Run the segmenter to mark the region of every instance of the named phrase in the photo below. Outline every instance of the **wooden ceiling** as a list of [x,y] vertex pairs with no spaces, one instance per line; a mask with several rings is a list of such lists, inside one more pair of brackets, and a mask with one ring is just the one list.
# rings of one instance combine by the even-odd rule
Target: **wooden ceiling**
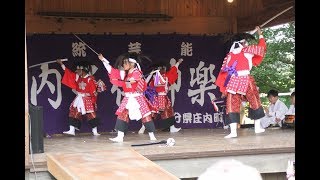
[[28,0],[26,3],[26,13],[27,33],[68,33],[72,32],[81,33],[91,33],[95,34],[106,33],[121,33],[136,34],[143,33],[147,34],[162,33],[168,33],[211,34],[219,33],[240,32],[252,30],[256,25],[260,25],[289,7],[294,7],[280,15],[265,25],[267,27],[290,22],[295,20],[295,15],[294,0],[234,0],[231,4],[224,0],[89,0]]

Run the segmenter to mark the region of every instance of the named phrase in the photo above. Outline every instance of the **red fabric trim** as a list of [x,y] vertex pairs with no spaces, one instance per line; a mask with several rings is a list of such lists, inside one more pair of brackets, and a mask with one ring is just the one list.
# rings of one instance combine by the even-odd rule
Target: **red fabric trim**
[[75,82],[76,78],[76,73],[72,72],[70,69],[66,68],[65,69],[64,74],[62,78],[61,83],[71,88],[72,89],[76,89],[77,85],[76,80]]

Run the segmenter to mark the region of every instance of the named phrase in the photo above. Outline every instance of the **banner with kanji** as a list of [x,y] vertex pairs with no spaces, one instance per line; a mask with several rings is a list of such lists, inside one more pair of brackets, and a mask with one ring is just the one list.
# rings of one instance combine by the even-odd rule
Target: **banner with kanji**
[[[33,105],[43,107],[43,128],[45,134],[59,134],[69,129],[68,122],[68,117],[69,107],[76,95],[70,88],[60,83],[63,75],[63,71],[60,65],[55,62],[56,59],[65,59],[64,64],[68,67],[73,65],[75,61],[86,60],[92,62],[93,66],[93,74],[96,80],[100,79],[106,84],[107,90],[98,94],[97,104],[98,108],[97,114],[101,121],[101,125],[97,128],[99,132],[105,132],[114,130],[116,119],[115,112],[120,104],[123,94],[122,90],[110,83],[106,70],[101,62],[95,52],[100,53],[113,65],[117,57],[125,52],[143,52],[143,54],[148,55],[153,62],[167,61],[173,66],[181,57],[184,61],[179,67],[178,78],[175,84],[171,86],[168,95],[175,111],[176,127],[189,128],[221,128],[223,125],[223,110],[216,111],[212,103],[212,99],[219,99],[221,95],[218,88],[214,83],[221,67],[222,62],[225,55],[225,50],[221,36],[198,36],[173,34],[167,35],[92,35],[77,35],[82,41],[71,34],[35,34],[27,37],[27,54],[29,103]],[[141,121],[130,121],[129,130],[138,130],[141,126]],[[87,122],[83,121],[80,132],[92,132]],[[142,69],[149,64],[141,64]],[[157,127],[157,119],[155,123]]]

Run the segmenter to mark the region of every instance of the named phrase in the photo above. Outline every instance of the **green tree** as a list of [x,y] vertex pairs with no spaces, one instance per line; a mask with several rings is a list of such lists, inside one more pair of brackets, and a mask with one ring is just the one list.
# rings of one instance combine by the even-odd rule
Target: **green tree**
[[260,93],[267,93],[270,89],[274,89],[280,92],[290,92],[290,89],[295,87],[295,22],[291,22],[275,27],[271,27],[263,29],[263,34],[266,40],[267,44],[267,50],[266,55],[264,59],[261,64],[257,67],[253,67],[251,73],[255,78],[257,85],[259,88]]

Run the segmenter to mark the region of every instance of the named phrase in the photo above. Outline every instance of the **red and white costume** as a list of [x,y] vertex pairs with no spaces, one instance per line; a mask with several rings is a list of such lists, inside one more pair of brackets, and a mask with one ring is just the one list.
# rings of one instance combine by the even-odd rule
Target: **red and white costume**
[[[116,69],[109,65],[106,59],[103,63],[108,72],[108,74],[111,83],[122,88],[125,95],[121,102],[121,103],[115,114],[117,115],[119,119],[129,122],[129,119],[133,120],[137,120],[137,121],[141,119],[143,122],[147,122],[152,121],[151,115],[156,112],[155,108],[152,105],[143,94],[147,87],[147,85],[144,79],[141,71],[137,68],[131,69],[125,77],[125,71],[123,70]],[[149,118],[145,118],[149,116]]]
[[[153,105],[156,106],[157,110],[161,112],[161,119],[166,119],[170,117],[174,116],[174,112],[171,101],[167,95],[169,88],[178,78],[178,69],[177,65],[171,67],[169,71],[166,72],[161,74],[161,76],[155,75],[152,76],[154,77],[150,80],[149,85],[151,87],[155,87],[155,89],[158,95],[154,97]],[[160,72],[155,72],[158,73]]]
[[70,106],[70,111],[69,116],[75,117],[79,118],[79,115],[86,115],[84,114],[95,112],[96,108],[97,91],[96,93],[97,85],[95,79],[93,76],[87,75],[85,77],[81,77],[77,74],[65,67],[65,71],[61,83],[75,90],[77,95],[73,101]]
[[142,122],[147,128],[149,134],[150,140],[156,140],[154,134],[155,128],[154,124],[152,120],[152,106],[145,96],[143,92],[147,89],[147,85],[143,77],[139,64],[136,60],[129,57],[122,59],[135,64],[134,68],[127,66],[128,72],[127,73],[123,70],[116,69],[109,65],[109,61],[105,59],[102,55],[98,57],[103,63],[108,73],[109,78],[111,83],[122,88],[125,95],[120,105],[115,114],[118,116],[116,121],[115,128],[118,132],[117,133],[117,137],[113,138],[108,138],[114,142],[123,142],[124,134],[128,129],[129,120],[141,120]]
[[263,108],[262,108],[258,90],[254,78],[250,74],[251,66],[258,66],[262,61],[264,57],[266,49],[266,44],[265,40],[262,35],[260,35],[258,44],[245,47],[239,44],[239,48],[234,49],[232,48],[225,58],[221,69],[218,75],[217,79],[215,83],[219,88],[222,93],[227,95],[226,106],[226,112],[230,121],[240,123],[240,107],[242,101],[248,101],[252,110],[253,114],[253,119],[258,119],[264,116]]
[[[219,86],[221,92],[224,93],[228,92],[233,94],[237,94],[236,93],[245,95],[246,94],[250,79],[249,77],[252,66],[257,66],[261,63],[265,53],[266,47],[265,39],[260,37],[258,45],[253,45],[238,49],[232,52],[229,52],[225,58],[220,72],[218,76],[216,81],[216,85]],[[227,80],[228,72],[231,76],[229,81],[225,87],[225,81]],[[233,70],[233,72],[229,72]]]
[[[109,75],[110,79],[118,79],[116,85],[117,85],[123,89],[125,95],[120,105],[115,114],[119,116],[121,116],[127,109],[131,120],[139,120],[151,114],[154,109],[146,98],[143,93],[146,89],[147,85],[143,78],[141,78],[143,75],[141,71],[139,69],[135,68],[130,72],[127,75],[123,80],[120,79],[122,79],[120,75],[120,70],[113,68],[112,67],[111,72]],[[133,83],[128,82],[130,81],[134,81],[132,80],[136,81]],[[115,82],[115,80],[112,81]]]

